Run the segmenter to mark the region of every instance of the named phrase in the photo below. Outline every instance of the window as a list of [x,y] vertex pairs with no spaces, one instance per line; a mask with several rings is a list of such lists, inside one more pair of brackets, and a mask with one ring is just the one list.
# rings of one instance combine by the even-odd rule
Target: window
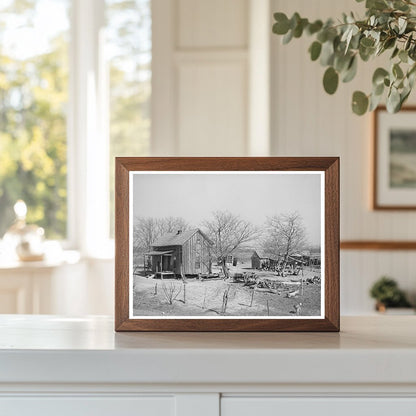
[[2,0],[0,7],[0,239],[13,220],[13,206],[17,199],[24,199],[28,206],[28,222],[35,223],[45,228],[47,238],[66,240],[86,252],[113,235],[114,211],[114,156],[137,155],[148,155],[150,138],[151,57],[151,0]]
[[[3,0],[0,6],[0,238],[14,219],[13,206],[17,199],[24,199],[28,206],[28,221],[44,227],[48,238],[65,238],[67,219],[67,154],[66,115],[68,95],[68,75],[69,17],[70,5],[69,0],[35,0],[31,1]],[[54,18],[50,19],[52,13]]]
[[107,45],[109,69],[110,91],[110,149],[110,235],[114,235],[114,156],[141,156],[149,153],[150,125],[151,68],[151,7],[150,0],[107,0],[106,16],[107,26]]

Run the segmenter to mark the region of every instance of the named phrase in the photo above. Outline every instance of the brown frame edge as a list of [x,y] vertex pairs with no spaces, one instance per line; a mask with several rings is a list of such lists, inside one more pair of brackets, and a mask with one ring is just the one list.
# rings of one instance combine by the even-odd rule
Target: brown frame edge
[[[115,331],[205,331],[271,332],[280,331],[319,331],[338,332],[340,327],[339,236],[339,157],[285,157],[201,158],[184,158],[174,157],[158,158],[118,157],[116,161],[115,226]],[[325,172],[325,319],[225,319],[211,319],[207,320],[197,319],[129,319],[129,172],[141,170],[170,171],[197,171],[201,170],[224,171],[285,171],[290,170],[307,171],[320,170]]]
[[[409,211],[416,210],[416,205],[412,206],[390,205],[380,205],[377,200],[378,196],[377,176],[378,164],[377,160],[378,152],[378,119],[380,111],[387,111],[386,106],[378,106],[374,111],[372,116],[373,134],[372,140],[373,144],[372,152],[373,164],[373,172],[372,183],[373,187],[372,194],[372,209],[376,211]],[[416,112],[416,106],[406,106],[399,111],[403,112],[412,111]]]

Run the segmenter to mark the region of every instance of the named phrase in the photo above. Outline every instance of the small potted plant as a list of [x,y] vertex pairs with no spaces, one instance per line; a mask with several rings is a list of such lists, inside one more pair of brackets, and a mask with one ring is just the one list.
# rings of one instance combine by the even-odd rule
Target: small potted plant
[[378,280],[374,283],[370,290],[370,296],[376,300],[376,310],[380,312],[386,312],[386,308],[410,308],[411,305],[407,299],[405,294],[398,286],[397,282],[393,279],[386,276],[383,276]]

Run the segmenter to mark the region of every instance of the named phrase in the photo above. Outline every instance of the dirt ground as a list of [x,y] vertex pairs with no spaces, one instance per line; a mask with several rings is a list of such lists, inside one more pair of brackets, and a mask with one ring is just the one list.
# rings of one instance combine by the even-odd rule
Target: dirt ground
[[[246,286],[241,282],[237,283],[232,281],[234,279],[224,280],[220,278],[199,280],[195,278],[188,278],[185,283],[181,280],[169,279],[158,279],[135,276],[134,281],[133,312],[135,316],[293,316],[320,316],[321,283],[307,283],[306,279],[321,275],[319,270],[304,270],[303,277],[303,295],[301,282],[302,276],[294,276],[280,277],[271,272],[261,272],[248,269],[243,270],[247,272],[255,271],[260,277],[281,282],[278,289],[274,291]],[[288,293],[299,291],[295,296],[288,297]],[[224,294],[229,294],[225,307]],[[232,273],[241,271],[236,269],[230,272]]]

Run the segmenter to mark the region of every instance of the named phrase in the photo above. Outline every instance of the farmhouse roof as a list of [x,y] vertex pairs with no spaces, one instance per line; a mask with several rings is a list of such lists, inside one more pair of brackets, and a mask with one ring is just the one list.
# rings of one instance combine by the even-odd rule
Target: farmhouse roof
[[150,251],[143,254],[147,255],[170,255],[174,252],[171,250],[169,251]]
[[259,258],[264,259],[273,259],[269,256],[264,255],[264,253],[257,250],[253,250],[252,256],[254,256],[255,253]]
[[176,246],[180,246],[184,244],[192,237],[198,232],[212,245],[212,242],[201,230],[197,229],[191,229],[184,231],[178,232],[168,233],[158,238],[152,245],[153,247]]

